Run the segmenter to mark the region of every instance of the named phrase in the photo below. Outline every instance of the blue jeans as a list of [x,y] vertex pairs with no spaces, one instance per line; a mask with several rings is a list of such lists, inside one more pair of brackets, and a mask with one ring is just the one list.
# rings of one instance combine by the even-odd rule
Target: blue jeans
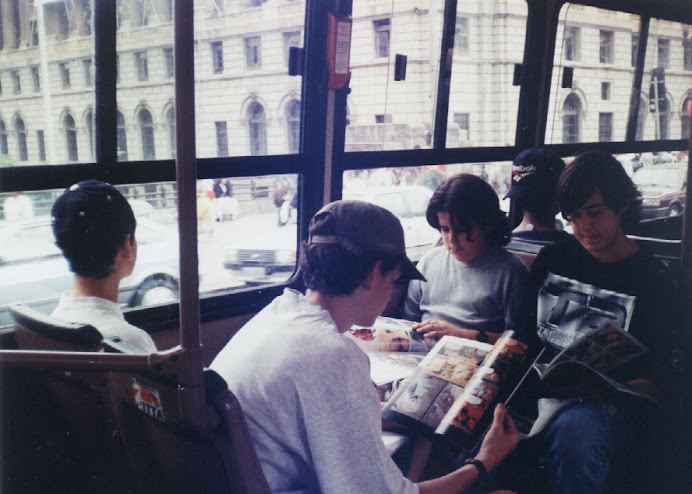
[[634,469],[618,476],[619,469],[631,464],[646,455],[646,450],[636,446],[646,443],[645,413],[635,404],[611,401],[585,401],[564,410],[546,430],[543,439],[543,452],[549,480],[552,492],[562,494],[596,494],[604,491],[610,480],[618,483],[632,477]]

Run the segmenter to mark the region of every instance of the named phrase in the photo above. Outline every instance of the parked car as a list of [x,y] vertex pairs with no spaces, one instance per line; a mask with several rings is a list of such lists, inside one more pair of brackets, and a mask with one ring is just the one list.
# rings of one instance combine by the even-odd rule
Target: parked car
[[686,170],[684,166],[671,164],[659,164],[639,169],[633,176],[633,180],[642,194],[642,202],[641,213],[642,219],[650,219],[668,216],[677,216],[683,213],[685,205],[686,177]]
[[[49,216],[44,216],[20,221],[0,221],[0,327],[13,324],[6,305],[15,302],[25,302],[46,313],[51,312],[62,293],[72,287],[72,276],[68,264],[55,244]],[[178,240],[176,231],[147,218],[139,218],[136,233],[138,245],[138,258],[132,274],[120,283],[119,304],[128,307],[170,302],[178,298],[179,261],[178,256]]]
[[[284,226],[278,226],[274,216],[269,216],[266,221],[257,221],[254,226],[252,236],[238,236],[233,246],[226,250],[224,264],[226,268],[234,271],[237,278],[250,284],[284,281],[294,271],[297,257],[297,232],[295,222]],[[425,214],[432,191],[426,187],[416,186],[394,186],[390,187],[371,187],[361,190],[344,190],[343,199],[368,201],[388,209],[400,219],[404,230],[407,253],[412,260],[418,260],[427,250],[436,245],[440,237],[439,232],[428,225]]]

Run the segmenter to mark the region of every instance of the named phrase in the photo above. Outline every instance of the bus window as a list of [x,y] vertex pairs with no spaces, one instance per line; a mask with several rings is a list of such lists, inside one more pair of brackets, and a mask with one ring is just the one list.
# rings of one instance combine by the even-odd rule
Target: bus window
[[511,146],[515,138],[520,86],[513,86],[514,64],[524,62],[524,44],[528,11],[527,4],[524,0],[511,0],[503,4],[504,13],[498,19],[480,3],[462,1],[457,4],[453,65],[452,69],[446,141],[446,147]]
[[221,290],[237,289],[287,281],[296,268],[298,236],[297,227],[299,196],[297,175],[269,175],[258,177],[249,177],[198,181],[198,211],[200,292],[204,295]]
[[687,104],[692,88],[690,73],[692,69],[692,40],[690,36],[690,25],[657,19],[651,19],[647,47],[640,101],[640,114],[644,120],[638,129],[637,140],[648,140],[689,139],[689,122],[692,106]]
[[301,126],[302,76],[288,76],[290,47],[303,47],[305,12],[305,2],[285,2],[278,8],[270,3],[236,2],[225,2],[225,9],[209,8],[210,2],[195,2],[195,21],[196,127],[197,157],[260,156],[282,154],[295,154],[299,152]]
[[[548,117],[546,132],[546,143],[610,142],[625,140],[630,100],[634,78],[637,46],[640,27],[640,16],[573,4],[565,4],[561,9],[556,40]],[[564,74],[573,69],[571,87],[562,87]]]

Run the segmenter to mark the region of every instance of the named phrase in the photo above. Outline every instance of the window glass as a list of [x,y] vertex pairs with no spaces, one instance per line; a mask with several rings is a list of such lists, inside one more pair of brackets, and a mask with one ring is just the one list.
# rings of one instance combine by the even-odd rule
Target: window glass
[[[466,26],[462,26],[460,31],[468,37],[466,50],[457,50],[455,32],[455,46],[452,70],[446,142],[446,148],[476,146],[511,146],[515,138],[520,86],[513,86],[514,63],[523,63],[526,22],[528,11],[525,0],[510,0],[501,4],[498,11],[489,10],[481,3],[461,0],[457,6],[457,22],[464,18]],[[466,114],[465,118],[459,121],[455,118],[455,114]]]
[[[638,16],[580,5],[564,4],[560,13],[556,42],[549,108],[546,131],[546,143],[564,143],[624,141],[627,125],[628,111],[632,89],[640,23]],[[561,84],[564,70],[568,67],[573,69],[572,87],[563,88]],[[570,45],[575,45],[575,36],[578,40],[578,55],[570,58]],[[612,76],[613,67],[618,70],[616,78]]]
[[[425,8],[412,8],[409,2],[354,0],[353,5],[353,25],[351,55],[351,75],[345,151],[367,151],[430,148],[432,143],[444,8],[444,0],[431,0]],[[513,63],[522,63],[528,10],[525,0],[510,0],[491,11],[481,2],[458,1],[454,38],[446,142],[447,147],[512,145],[514,141],[520,88],[513,86]],[[406,80],[394,81],[395,54],[407,55]],[[460,122],[459,115],[466,115]]]
[[200,287],[203,292],[217,290],[240,289],[288,280],[295,270],[297,257],[298,177],[294,175],[273,175],[269,176],[235,178],[198,181],[199,248],[200,252]]
[[[226,156],[256,156],[297,153],[300,139],[300,108],[302,84],[301,76],[288,76],[288,49],[292,46],[302,47],[305,17],[305,1],[275,2],[270,6],[260,1],[256,7],[249,1],[219,2],[195,2],[195,80],[197,157],[218,157],[220,148]],[[219,147],[217,122],[226,122],[227,150]],[[213,6],[223,3],[222,9]]]
[[[93,15],[92,2],[83,1],[69,2],[70,8],[66,9],[66,2],[22,1],[14,15],[2,19],[5,41],[1,48],[4,90],[1,114],[4,131],[0,130],[0,166],[47,164],[60,164],[80,158],[87,161],[90,156],[85,117],[88,108],[94,106],[94,90],[82,76],[84,61],[94,59],[94,45],[91,29]],[[74,118],[72,127],[65,127],[65,117],[68,113]],[[7,36],[8,32],[15,33],[11,41]]]
[[[692,49],[689,25],[651,18],[645,58],[644,75],[639,98],[631,106],[636,61],[639,48],[640,19],[635,15],[567,3],[561,10],[558,29],[546,135],[546,143],[561,143],[625,141],[628,122],[631,117],[635,121],[635,140],[686,139],[687,119],[682,103],[690,93],[689,75],[685,75],[686,57]],[[581,58],[569,59],[566,51],[574,36],[572,30],[576,25],[581,32]],[[564,67],[572,67],[574,71],[572,88],[562,88],[560,84]],[[612,69],[618,69],[618,77],[612,78]],[[560,46],[565,54],[562,58]]]
[[510,187],[512,162],[492,162],[490,163],[475,163],[384,168],[364,170],[350,170],[343,173],[342,199],[364,200],[381,206],[389,210],[399,218],[404,229],[407,254],[412,260],[418,260],[428,250],[436,245],[440,237],[439,232],[431,227],[427,222],[425,215],[429,201],[435,189],[447,178],[460,173],[469,173],[479,176],[491,185],[498,195],[500,206],[505,212],[509,211],[509,200],[503,199]]
[[[197,181],[198,240],[200,292],[203,296],[287,280],[296,268],[298,200],[297,175],[273,175]],[[0,193],[0,327],[12,324],[6,304],[26,301],[47,314],[53,310],[61,294],[72,287],[72,277],[68,264],[56,246],[51,229],[50,214],[51,206],[64,189],[15,193]],[[143,301],[153,303],[169,302],[178,298],[179,250],[177,223],[177,199],[175,183],[162,182],[116,186],[128,199],[137,218],[135,237],[138,243],[137,259],[132,275],[122,281],[118,300],[125,309]],[[142,290],[154,290],[149,296],[143,298]],[[152,287],[151,279],[159,280]]]

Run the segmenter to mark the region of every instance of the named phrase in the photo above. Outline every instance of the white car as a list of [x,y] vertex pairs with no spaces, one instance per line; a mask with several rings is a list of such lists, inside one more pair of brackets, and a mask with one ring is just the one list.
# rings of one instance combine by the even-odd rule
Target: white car
[[[252,235],[237,235],[233,244],[225,252],[224,266],[234,271],[235,276],[240,280],[250,284],[285,281],[295,269],[297,256],[297,231],[295,222],[279,227],[275,216],[270,215],[255,222]],[[360,190],[344,190],[343,199],[368,201],[388,209],[400,219],[404,230],[407,254],[412,260],[417,261],[427,250],[436,245],[440,238],[439,232],[428,225],[425,214],[432,192],[428,188],[417,186],[393,186],[389,187],[371,187]]]
[[[66,261],[55,244],[49,215],[20,221],[0,221],[0,327],[10,325],[12,321],[7,310],[7,303],[24,302],[48,314],[57,303],[61,294],[71,288],[73,276]],[[119,304],[129,307],[171,302],[177,300],[179,275],[178,238],[175,230],[147,218],[137,218],[136,236],[138,244],[138,258],[132,274],[120,283]]]

